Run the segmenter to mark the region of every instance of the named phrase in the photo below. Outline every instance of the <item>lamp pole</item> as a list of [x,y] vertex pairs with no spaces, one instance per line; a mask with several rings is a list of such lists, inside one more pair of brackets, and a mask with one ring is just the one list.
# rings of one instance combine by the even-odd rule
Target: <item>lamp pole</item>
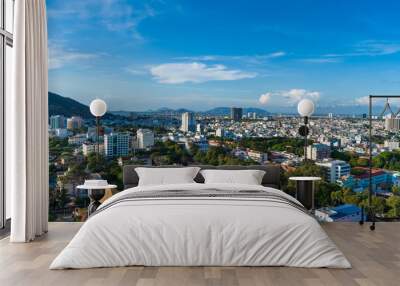
[[90,107],[90,111],[92,114],[96,119],[96,156],[97,162],[99,159],[99,155],[100,151],[99,147],[100,129],[100,118],[105,114],[107,110],[107,106],[105,102],[100,99],[96,99],[91,102]]
[[298,104],[297,108],[300,115],[300,116],[304,117],[304,125],[300,126],[299,130],[299,134],[304,137],[304,162],[307,163],[308,159],[307,153],[308,137],[309,132],[308,123],[309,117],[313,114],[314,110],[314,102],[309,99],[302,99]]
[[305,156],[304,161],[306,164],[308,159],[307,152],[308,136],[308,118],[306,115],[304,118],[305,133],[304,138],[304,154]]
[[96,161],[99,162],[99,142],[100,128],[100,124],[99,126],[100,121],[100,117],[98,116],[96,116],[96,140],[97,144],[96,149]]

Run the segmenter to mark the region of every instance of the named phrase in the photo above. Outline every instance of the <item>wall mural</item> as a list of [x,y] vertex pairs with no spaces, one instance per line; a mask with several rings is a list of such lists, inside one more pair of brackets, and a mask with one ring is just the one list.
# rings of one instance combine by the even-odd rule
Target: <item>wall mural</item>
[[[389,29],[377,13],[375,26],[355,37],[346,27],[355,26],[358,21],[353,12],[359,8],[351,2],[345,12],[332,4],[281,5],[272,1],[263,1],[250,5],[244,2],[164,1],[132,1],[128,0],[94,1],[90,0],[74,1],[48,0],[49,62],[49,76],[50,220],[65,221],[81,221],[87,219],[87,208],[90,202],[87,190],[78,187],[89,179],[102,179],[115,186],[106,190],[100,201],[123,189],[122,166],[130,164],[151,165],[255,165],[280,164],[282,168],[281,189],[294,196],[297,182],[288,179],[294,176],[310,176],[322,178],[315,185],[315,215],[325,221],[357,221],[361,219],[363,206],[367,206],[368,172],[368,95],[371,91],[393,93],[398,92],[398,74],[393,72],[399,62],[400,45],[387,35],[372,40],[368,32]],[[399,101],[377,102],[374,108],[373,132],[373,205],[379,218],[394,218],[400,215],[400,117]],[[298,131],[304,120],[297,112],[298,103],[304,99],[311,100],[315,105],[314,113],[307,120],[307,126]],[[309,17],[309,11],[314,11],[316,17]],[[344,23],[337,23],[339,19],[347,19]],[[366,4],[365,9],[374,9]],[[307,147],[304,139],[307,133]]]

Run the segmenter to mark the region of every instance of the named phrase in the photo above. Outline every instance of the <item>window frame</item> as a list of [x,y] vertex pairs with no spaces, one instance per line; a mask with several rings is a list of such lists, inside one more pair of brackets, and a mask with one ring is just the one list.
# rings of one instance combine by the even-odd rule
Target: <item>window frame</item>
[[[0,236],[4,231],[8,229],[10,224],[6,217],[6,200],[5,177],[5,130],[6,126],[5,121],[5,111],[6,89],[6,66],[7,56],[6,51],[8,46],[12,48],[13,46],[13,34],[7,31],[6,22],[8,18],[6,6],[6,1],[11,1],[13,6],[15,5],[15,0],[0,0],[0,4],[1,6],[0,11],[1,15],[0,26],[0,57],[1,61],[0,72],[0,131]],[[11,10],[14,11],[14,8]],[[13,18],[13,15],[10,16]]]

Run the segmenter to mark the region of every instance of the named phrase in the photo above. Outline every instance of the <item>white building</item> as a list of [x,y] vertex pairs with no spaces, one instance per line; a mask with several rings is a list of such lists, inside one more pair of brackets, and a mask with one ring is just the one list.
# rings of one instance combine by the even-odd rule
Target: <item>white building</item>
[[217,137],[224,137],[225,133],[224,129],[220,127],[221,128],[217,128],[215,134]]
[[203,133],[204,129],[201,123],[198,123],[196,126],[196,132],[197,132],[201,134]]
[[385,130],[395,132],[400,130],[400,118],[392,118],[391,116],[387,116],[385,119]]
[[[95,153],[97,150],[97,145],[96,143],[92,143],[86,142],[82,144],[82,152],[84,156],[87,156],[91,153]],[[104,144],[99,144],[99,152],[100,154],[104,154]]]
[[77,134],[77,135],[70,137],[69,136],[68,143],[71,145],[80,145],[87,141],[87,137],[86,134]]
[[261,164],[262,163],[266,162],[268,159],[268,157],[267,153],[265,153],[257,151],[252,150],[248,150],[247,153],[248,157],[257,162]]
[[106,157],[127,156],[129,153],[130,133],[110,133],[112,134],[105,135],[104,138],[104,149]]
[[333,183],[340,179],[341,177],[350,175],[350,171],[351,167],[350,166],[347,162],[339,160],[332,160],[334,161],[316,163],[316,165],[320,166],[324,169],[325,173],[325,177],[327,181]]
[[186,132],[192,131],[193,133],[196,129],[196,123],[194,114],[191,112],[186,112],[182,114],[182,116],[181,131]]
[[394,149],[399,149],[400,147],[400,143],[399,141],[389,140],[385,140],[384,143],[384,147],[389,149],[389,151],[396,150]]
[[137,132],[137,148],[140,149],[146,149],[150,147],[154,146],[154,132],[149,129],[139,129]]

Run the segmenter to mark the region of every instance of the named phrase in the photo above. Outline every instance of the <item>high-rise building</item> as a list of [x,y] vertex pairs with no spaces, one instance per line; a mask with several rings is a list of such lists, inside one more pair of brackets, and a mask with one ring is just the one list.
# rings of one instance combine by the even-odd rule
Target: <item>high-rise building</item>
[[186,112],[182,114],[182,116],[181,131],[186,132],[192,131],[193,133],[196,129],[196,123],[194,113],[190,112]]
[[237,122],[241,120],[242,118],[243,113],[243,109],[242,108],[232,107],[231,108],[231,118],[233,121],[237,121]]
[[216,129],[216,134],[214,134],[218,137],[224,137],[224,135],[225,133],[223,128],[221,127],[220,127]]
[[67,119],[67,129],[71,130],[76,129],[78,129],[82,127],[83,125],[83,119],[81,117],[77,116],[73,116],[73,117]]
[[197,132],[201,134],[202,134],[204,130],[202,129],[204,129],[201,123],[197,123],[196,126],[196,132]]
[[330,158],[331,153],[331,149],[330,146],[323,144],[319,143],[315,143],[307,147],[307,158],[311,160],[321,160],[325,159]]
[[130,137],[130,133],[112,133],[104,136],[104,147],[106,157],[127,156],[129,153]]
[[332,119],[333,117],[333,113],[329,113],[328,116],[329,119]]
[[152,130],[148,129],[139,129],[137,132],[137,147],[140,149],[146,149],[153,146],[154,144],[154,134]]
[[64,116],[60,115],[54,115],[50,117],[50,129],[64,129],[66,126],[66,118]]
[[339,160],[332,160],[334,161],[316,163],[316,166],[317,165],[323,168],[325,176],[325,179],[330,182],[333,183],[339,180],[341,177],[350,175],[350,171],[351,167],[350,166],[347,162]]

